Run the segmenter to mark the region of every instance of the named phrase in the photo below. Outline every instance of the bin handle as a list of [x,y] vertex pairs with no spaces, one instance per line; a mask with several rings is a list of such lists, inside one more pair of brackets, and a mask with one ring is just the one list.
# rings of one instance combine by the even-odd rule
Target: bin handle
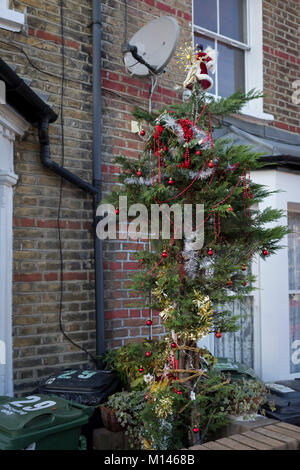
[[53,414],[49,413],[46,414],[34,417],[24,425],[23,429],[29,428],[35,428],[44,425],[52,424],[55,420],[55,416]]

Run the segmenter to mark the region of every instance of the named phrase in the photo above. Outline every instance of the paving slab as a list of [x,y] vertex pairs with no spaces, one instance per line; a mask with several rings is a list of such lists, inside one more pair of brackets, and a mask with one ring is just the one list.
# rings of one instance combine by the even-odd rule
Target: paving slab
[[261,428],[258,428],[254,431],[268,437],[273,438],[282,442],[286,444],[288,450],[295,450],[299,448],[299,442],[294,438],[284,435],[277,431],[275,432],[265,427]]
[[288,448],[286,443],[267,436],[263,434],[253,431],[248,431],[242,434],[245,435],[245,436],[255,440],[263,444],[269,445],[272,449],[281,450],[287,450],[287,447]]
[[280,433],[281,434],[294,438],[298,441],[298,446],[300,443],[300,435],[299,431],[295,431],[291,429],[281,426],[280,427],[277,423],[276,425],[271,425],[266,427],[267,430],[269,430]]
[[246,445],[240,442],[236,441],[231,438],[223,438],[217,441],[219,443],[228,447],[229,447],[230,450],[254,450],[253,448]]
[[243,444],[253,448],[256,450],[272,450],[272,447],[257,441],[245,436],[244,433],[242,434],[231,436],[231,439],[235,440]]
[[231,449],[227,447],[218,441],[209,441],[211,442],[207,442],[204,444],[207,449],[212,450],[231,450]]

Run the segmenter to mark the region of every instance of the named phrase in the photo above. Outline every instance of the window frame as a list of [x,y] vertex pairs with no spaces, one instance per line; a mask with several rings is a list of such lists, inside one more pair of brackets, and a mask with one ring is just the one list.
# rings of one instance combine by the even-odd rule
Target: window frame
[[[262,31],[263,29],[262,0],[246,0],[246,42],[244,43],[212,31],[194,24],[194,0],[192,2],[192,29],[193,41],[195,32],[201,34],[215,41],[219,41],[244,51],[245,67],[245,92],[249,92],[252,88],[263,92],[263,38]],[[263,111],[263,98],[259,98],[249,102],[243,107],[241,114],[268,121],[274,120],[274,116]],[[216,72],[214,78],[217,86],[218,74],[218,64],[216,64]],[[217,8],[219,5],[219,0],[217,0]],[[216,98],[221,98],[215,94]]]

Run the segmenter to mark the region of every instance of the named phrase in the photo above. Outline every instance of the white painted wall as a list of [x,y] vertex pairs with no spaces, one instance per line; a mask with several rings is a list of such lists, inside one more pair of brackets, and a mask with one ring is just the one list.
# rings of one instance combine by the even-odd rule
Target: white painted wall
[[[275,254],[265,259],[260,258],[255,262],[258,275],[257,284],[258,289],[255,294],[255,357],[256,371],[263,380],[267,381],[300,377],[300,374],[290,374],[289,326],[289,298],[288,293],[289,289],[288,280],[288,241],[286,236],[280,244],[285,246]],[[252,174],[252,178],[255,182],[266,185],[269,190],[280,190],[283,191],[270,196],[259,205],[260,209],[269,206],[286,211],[279,223],[287,225],[287,213],[288,203],[300,203],[300,175],[292,172],[272,170],[260,170]]]

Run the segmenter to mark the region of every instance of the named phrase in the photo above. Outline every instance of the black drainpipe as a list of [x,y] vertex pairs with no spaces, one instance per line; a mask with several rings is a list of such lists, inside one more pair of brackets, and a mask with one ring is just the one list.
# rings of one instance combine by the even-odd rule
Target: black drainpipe
[[102,126],[102,107],[101,84],[101,37],[102,33],[101,0],[93,0],[93,184],[97,191],[94,195],[94,225],[95,273],[96,331],[96,356],[98,368],[102,368],[102,363],[101,358],[105,350],[104,321],[104,302],[103,269],[102,241],[96,236],[96,227],[97,223],[96,210],[102,199],[102,161],[101,148]]

